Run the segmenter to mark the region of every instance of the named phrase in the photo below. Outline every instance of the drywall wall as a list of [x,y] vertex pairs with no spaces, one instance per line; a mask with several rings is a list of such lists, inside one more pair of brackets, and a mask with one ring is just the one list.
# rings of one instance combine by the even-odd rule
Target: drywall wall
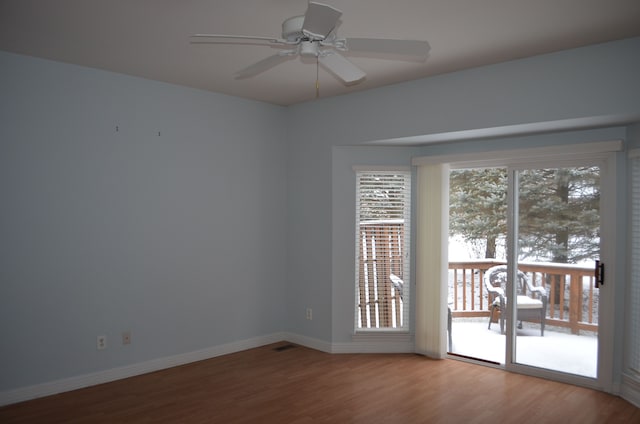
[[[353,320],[347,318],[344,312],[332,310],[336,305],[332,300],[351,289],[342,289],[350,281],[336,280],[331,268],[333,215],[352,216],[353,205],[333,205],[333,188],[348,184],[347,180],[332,180],[332,147],[361,145],[382,140],[429,136],[431,140],[444,139],[453,134],[476,132],[484,137],[464,144],[425,146],[425,155],[441,152],[482,150],[495,146],[514,148],[531,140],[526,137],[501,140],[486,140],[490,136],[520,134],[534,127],[536,132],[557,130],[559,121],[563,130],[574,130],[606,125],[620,125],[640,117],[640,85],[637,78],[640,73],[640,37],[453,73],[364,92],[289,107],[288,156],[288,202],[289,220],[288,245],[287,330],[314,339],[340,343],[345,341],[353,328]],[[313,323],[304,320],[304,307],[311,304],[328,316],[315,313]],[[353,242],[343,250],[353,253]],[[395,162],[399,156],[389,156],[389,160]],[[554,143],[552,139],[539,143]]]
[[[638,118],[640,88],[637,77],[640,66],[640,37],[507,62],[433,77],[298,105],[291,108],[291,142],[299,146],[301,134],[309,135],[309,143],[320,140],[333,145],[355,145],[374,141],[499,128],[589,118],[598,123],[597,118],[630,116]],[[317,116],[322,116],[322,125],[317,124]]]
[[[0,392],[190,352],[283,331],[286,215],[285,108],[106,72],[0,52],[0,189],[2,205],[0,212]],[[107,350],[96,350],[96,336],[107,335]],[[121,332],[131,331],[131,345],[121,345]]]
[[[266,335],[282,330],[331,349],[332,343],[348,342],[354,321],[348,306],[353,296],[352,276],[345,272],[354,255],[354,238],[339,233],[353,217],[353,205],[346,200],[351,182],[350,164],[408,163],[416,148],[347,147],[397,138],[453,139],[457,133],[506,134],[535,126],[536,131],[552,130],[560,120],[565,130],[628,121],[639,114],[640,39],[636,38],[469,70],[295,106],[288,109],[80,67],[0,53],[0,187],[2,195],[0,258],[0,333],[4,339],[0,353],[0,391],[128,365]],[[420,153],[471,151],[522,143],[522,138],[427,146]],[[96,351],[96,335],[108,335],[108,349]],[[120,345],[120,332],[132,331],[132,345]],[[306,319],[306,308],[313,308],[313,320]]]
[[640,146],[640,123],[632,125],[628,126],[627,136],[631,148],[639,148]]

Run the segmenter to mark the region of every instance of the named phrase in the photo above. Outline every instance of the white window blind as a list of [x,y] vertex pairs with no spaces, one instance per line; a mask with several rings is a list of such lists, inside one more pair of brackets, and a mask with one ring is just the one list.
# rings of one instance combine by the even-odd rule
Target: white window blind
[[356,331],[363,331],[377,329],[407,329],[409,320],[409,248],[410,244],[411,178],[411,171],[367,171],[357,170],[356,212]]
[[630,347],[629,352],[629,367],[636,372],[640,374],[640,157],[631,158],[631,171],[632,175],[631,182],[632,186],[631,205],[632,210],[631,214],[632,218],[631,249],[631,272],[629,308],[630,308],[630,326],[627,335],[629,338]]

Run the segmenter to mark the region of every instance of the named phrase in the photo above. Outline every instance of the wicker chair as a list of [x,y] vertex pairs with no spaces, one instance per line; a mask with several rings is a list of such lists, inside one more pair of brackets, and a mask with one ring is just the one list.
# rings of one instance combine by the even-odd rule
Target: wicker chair
[[[518,270],[517,303],[517,318],[519,322],[519,328],[522,328],[522,321],[530,321],[540,323],[541,336],[544,336],[545,320],[548,300],[546,291],[544,287],[534,286],[524,272]],[[500,326],[501,334],[504,334],[505,328],[505,320],[507,300],[506,292],[507,274],[507,265],[497,265],[484,272],[484,284],[489,294],[490,310],[490,315],[488,328],[491,329],[491,324],[494,319],[494,314],[496,310],[500,312]]]

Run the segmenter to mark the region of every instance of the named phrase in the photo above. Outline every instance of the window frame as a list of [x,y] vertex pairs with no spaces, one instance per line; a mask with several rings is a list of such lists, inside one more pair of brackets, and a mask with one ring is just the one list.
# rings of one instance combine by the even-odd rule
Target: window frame
[[[382,333],[408,333],[410,328],[411,264],[411,217],[412,171],[410,167],[353,167],[356,174],[355,213],[355,271],[354,288],[355,292],[354,313],[354,331],[355,335]],[[362,189],[371,190],[370,179],[378,177],[387,180],[379,187],[397,190],[401,198],[400,211],[393,207],[388,210],[394,218],[374,220],[364,218],[363,211],[368,206],[363,204]],[[384,303],[391,303],[391,316],[384,312],[390,305],[374,306],[365,300],[362,313],[368,312],[365,325],[361,312],[360,298],[365,289],[362,285],[370,286],[372,282],[376,288],[381,285],[387,296],[391,294],[391,299],[385,302],[386,296],[381,296]],[[361,229],[363,225],[371,226],[376,234],[382,234],[391,241],[389,249],[382,249],[383,256],[391,255],[387,264],[383,259],[380,267],[375,251],[375,239],[371,239],[373,234]],[[382,270],[383,278],[389,273],[399,274],[403,287],[400,295],[397,286],[385,285],[377,281],[378,268]],[[372,263],[367,262],[366,254],[372,254]],[[401,234],[397,232],[400,221],[402,223]],[[372,320],[371,313],[374,309],[377,316]],[[391,325],[380,325],[382,321],[391,322]],[[364,295],[369,299],[371,294]],[[380,298],[374,297],[379,303]],[[382,226],[375,226],[378,222]],[[374,275],[371,280],[369,274]],[[399,181],[389,182],[394,179]],[[399,212],[402,216],[398,217]]]

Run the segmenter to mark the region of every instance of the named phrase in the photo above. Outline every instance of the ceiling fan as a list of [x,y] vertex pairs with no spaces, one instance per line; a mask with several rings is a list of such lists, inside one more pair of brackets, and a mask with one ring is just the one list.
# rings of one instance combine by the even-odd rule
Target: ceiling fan
[[334,7],[310,0],[305,14],[286,19],[282,25],[282,38],[238,35],[212,34],[195,34],[191,36],[192,43],[238,43],[231,40],[237,40],[254,43],[258,42],[264,45],[287,48],[239,71],[234,75],[238,79],[252,77],[296,56],[315,57],[317,63],[335,75],[346,84],[354,84],[363,80],[366,75],[363,71],[338,52],[350,52],[382,54],[392,54],[393,58],[425,61],[431,48],[427,41],[365,38],[337,38],[336,29],[342,12]]

